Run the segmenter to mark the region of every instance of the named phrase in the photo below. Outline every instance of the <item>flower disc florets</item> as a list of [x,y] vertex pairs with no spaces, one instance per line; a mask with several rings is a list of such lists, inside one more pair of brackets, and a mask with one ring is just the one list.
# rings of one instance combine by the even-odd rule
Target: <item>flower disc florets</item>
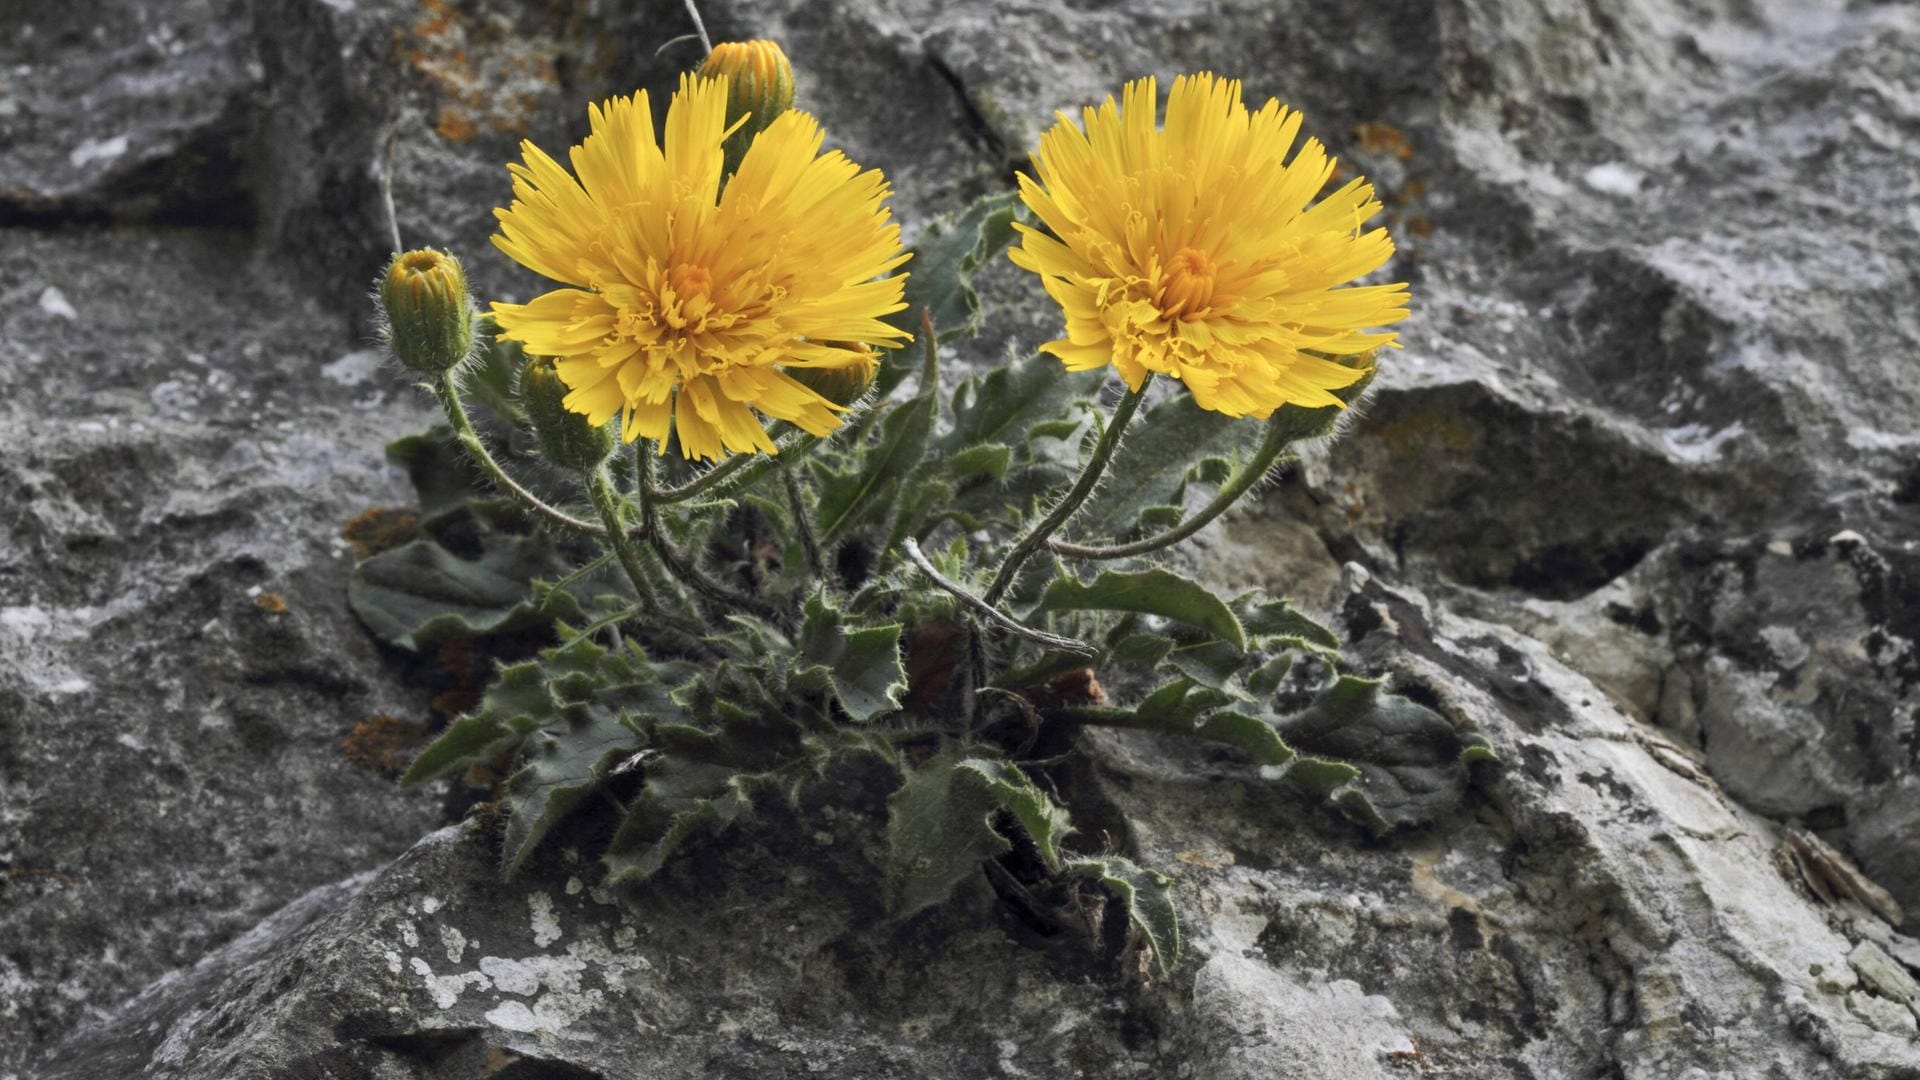
[[904,275],[883,277],[907,260],[885,204],[890,189],[877,171],[862,171],[837,151],[822,155],[821,127],[805,112],[783,112],[752,142],[735,174],[722,185],[728,92],[725,80],[686,76],[669,105],[662,144],[655,134],[648,95],[615,98],[589,110],[590,134],[571,154],[572,174],[530,142],[522,143],[525,165],[512,165],[515,200],[499,217],[496,245],[522,265],[567,285],[524,304],[493,304],[503,336],[555,361],[569,392],[564,403],[596,425],[620,415],[624,439],[677,437],[688,458],[716,459],[728,453],[776,450],[755,410],[821,436],[838,428],[844,409],[787,374],[790,369],[866,367],[870,345],[894,347],[910,337],[880,319],[903,308]]
[[1134,390],[1154,371],[1182,380],[1201,407],[1235,416],[1267,417],[1280,405],[1339,406],[1332,390],[1349,386],[1364,372],[1325,358],[1356,355],[1394,342],[1396,334],[1371,330],[1407,316],[1405,284],[1343,287],[1383,266],[1394,250],[1386,230],[1359,228],[1382,210],[1370,184],[1358,178],[1314,202],[1333,175],[1334,163],[1311,137],[1287,160],[1302,118],[1273,100],[1251,115],[1243,103],[1240,83],[1201,73],[1178,78],[1171,89],[1164,128],[1158,126],[1156,83],[1151,77],[1128,83],[1122,101],[1084,110],[1080,126],[1063,113],[1033,155],[1033,176],[1020,175],[1021,197],[1046,228],[1015,224],[1023,239],[1011,253],[1014,263],[1037,274],[1066,315],[1066,336],[1040,347],[1077,371],[1112,365]]

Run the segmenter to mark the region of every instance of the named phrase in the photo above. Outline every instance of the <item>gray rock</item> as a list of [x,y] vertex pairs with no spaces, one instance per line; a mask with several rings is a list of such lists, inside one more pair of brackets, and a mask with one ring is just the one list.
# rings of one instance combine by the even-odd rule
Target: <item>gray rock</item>
[[[1920,326],[1919,168],[1920,15],[1910,5],[1772,0],[1144,4],[708,3],[717,37],[777,36],[795,57],[802,97],[855,158],[888,170],[907,227],[1005,181],[1053,114],[1142,74],[1218,68],[1286,100],[1387,198],[1416,312],[1352,435],[1314,453],[1256,509],[1201,537],[1199,567],[1218,581],[1279,585],[1342,617],[1362,657],[1481,726],[1505,761],[1472,815],[1417,837],[1375,844],[1224,757],[1126,735],[1093,740],[1081,813],[1179,876],[1192,956],[1171,980],[1143,985],[1087,941],[1044,948],[981,896],[875,935],[869,817],[835,818],[825,848],[773,815],[747,842],[687,858],[656,891],[606,904],[563,859],[512,888],[496,884],[484,835],[432,828],[433,803],[345,763],[340,741],[370,714],[424,715],[423,695],[345,614],[342,522],[405,496],[379,445],[427,422],[421,402],[369,354],[364,293],[389,248],[379,183],[390,138],[403,237],[462,253],[483,296],[524,299],[541,286],[486,246],[519,137],[557,151],[582,133],[584,100],[641,86],[663,95],[687,54],[653,50],[689,27],[679,4],[281,0],[26,2],[0,56],[0,684],[0,1077],[235,1076],[1349,1076],[1920,1077],[1910,988],[1920,948],[1826,876],[1860,875],[1920,911],[1920,775],[1915,724]],[[1010,268],[985,282],[994,333],[955,351],[986,364],[1051,334],[1055,318]],[[1782,823],[1808,828],[1855,866],[1801,867]]]

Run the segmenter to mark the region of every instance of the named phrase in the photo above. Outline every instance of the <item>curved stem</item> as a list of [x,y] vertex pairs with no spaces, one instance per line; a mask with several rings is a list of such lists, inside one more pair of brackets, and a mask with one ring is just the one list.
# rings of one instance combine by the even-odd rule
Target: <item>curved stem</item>
[[620,501],[612,487],[606,467],[602,465],[594,469],[586,481],[589,496],[601,516],[607,531],[606,538],[646,608],[656,612],[660,610],[659,597],[641,560],[633,537],[629,535],[622,520]]
[[802,457],[823,440],[820,436],[801,434],[783,445],[776,454],[737,454],[686,482],[672,488],[654,489],[651,493],[653,501],[662,505],[686,501],[718,487],[741,488],[750,486],[771,470],[781,468]]
[[1116,406],[1105,430],[1101,433],[1091,456],[1074,485],[1050,512],[1020,537],[998,571],[984,599],[988,605],[997,604],[1014,582],[1023,564],[1050,539],[1051,535],[1066,523],[1077,511],[1094,489],[1118,446],[1122,432],[1134,416],[1152,380],[1150,372],[1137,389],[1129,390]]
[[1288,434],[1277,421],[1269,421],[1265,438],[1247,465],[1227,481],[1206,506],[1175,527],[1159,534],[1129,543],[1106,546],[1083,545],[1055,539],[1047,541],[1049,549],[1070,557],[1094,560],[1118,559],[1142,555],[1171,546],[1190,537],[1222,514],[1264,478],[1288,445]]
[[481,441],[460,398],[455,373],[456,368],[445,373],[430,386],[440,402],[458,441],[470,456],[503,492],[549,522],[574,531],[599,537],[607,536],[603,527],[575,517],[549,505],[515,481],[492,456]]
[[1096,646],[1078,639],[1053,634],[1026,626],[984,600],[968,592],[957,583],[938,572],[913,537],[906,537],[902,543],[903,552],[916,567],[939,587],[953,595],[994,624],[1008,632],[1048,646],[1087,656],[1097,656],[1100,651]]
[[690,499],[718,485],[733,473],[739,470],[749,458],[748,455],[734,455],[680,485],[665,489],[649,489],[648,495],[655,504],[669,504]]
[[756,597],[734,590],[708,576],[674,547],[661,524],[657,501],[652,486],[652,456],[643,442],[636,450],[636,485],[639,492],[643,520],[641,530],[672,577],[710,599],[771,619],[778,617],[774,607]]
[[825,561],[809,515],[802,483],[793,470],[782,470],[781,474],[795,521],[795,527],[811,572],[827,589],[833,590],[838,588],[837,575],[831,573]]

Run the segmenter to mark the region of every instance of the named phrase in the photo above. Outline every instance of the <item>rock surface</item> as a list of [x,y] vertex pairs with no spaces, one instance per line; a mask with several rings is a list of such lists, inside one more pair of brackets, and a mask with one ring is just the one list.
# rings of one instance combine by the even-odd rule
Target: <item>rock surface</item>
[[[804,99],[855,158],[887,169],[908,226],[1003,183],[1056,109],[1107,94],[1128,76],[1215,67],[1289,102],[1388,198],[1416,313],[1352,436],[1312,455],[1260,508],[1204,536],[1203,569],[1218,580],[1286,585],[1339,618],[1367,666],[1395,671],[1483,729],[1505,760],[1472,816],[1402,842],[1375,844],[1221,757],[1130,736],[1099,739],[1088,756],[1103,807],[1076,807],[1179,876],[1191,956],[1172,979],[1145,984],[1085,943],[1046,948],[983,902],[932,912],[877,942],[859,882],[872,825],[856,813],[808,830],[771,818],[749,843],[689,858],[635,910],[600,902],[562,862],[514,888],[496,883],[484,840],[345,758],[339,744],[372,714],[425,715],[424,695],[345,613],[343,521],[407,496],[379,446],[426,423],[421,403],[368,352],[364,289],[388,248],[377,179],[390,134],[404,236],[466,252],[484,294],[526,297],[536,286],[485,247],[517,138],[556,150],[579,134],[584,99],[637,86],[666,90],[685,54],[653,50],[688,27],[680,5],[502,0],[114,0],[90,6],[28,0],[0,60],[0,470],[9,496],[0,538],[0,1077],[1309,1076],[1920,1077],[1920,944],[1889,926],[1890,901],[1919,911],[1920,375],[1920,11],[1899,3],[1700,0],[1026,4],[753,0],[703,5],[716,37],[777,36],[794,56]],[[989,282],[994,335],[965,349],[979,363],[1040,340],[1053,319],[1009,271]]]

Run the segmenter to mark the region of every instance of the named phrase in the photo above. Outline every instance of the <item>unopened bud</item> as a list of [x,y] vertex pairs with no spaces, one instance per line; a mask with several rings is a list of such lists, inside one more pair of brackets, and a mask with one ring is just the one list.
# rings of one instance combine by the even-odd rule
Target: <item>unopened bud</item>
[[850,405],[864,394],[873,381],[878,368],[878,358],[872,349],[859,343],[841,345],[852,355],[852,363],[838,367],[809,367],[783,369],[794,379],[835,404],[845,406]]
[[452,255],[428,249],[419,249],[394,256],[377,292],[385,315],[387,343],[402,365],[420,375],[439,375],[465,359],[473,345],[473,304],[462,267]]
[[779,45],[769,40],[755,40],[746,42],[724,42],[715,46],[697,73],[704,77],[725,76],[728,86],[727,122],[730,127],[744,117],[745,121],[728,139],[725,145],[726,172],[730,174],[737,169],[754,137],[771,125],[774,119],[791,108],[794,100],[794,82],[791,64]]
[[569,391],[549,358],[529,357],[521,370],[519,394],[544,458],[562,468],[581,471],[596,469],[611,453],[616,443],[610,423],[592,426],[583,414],[568,409],[563,402]]

